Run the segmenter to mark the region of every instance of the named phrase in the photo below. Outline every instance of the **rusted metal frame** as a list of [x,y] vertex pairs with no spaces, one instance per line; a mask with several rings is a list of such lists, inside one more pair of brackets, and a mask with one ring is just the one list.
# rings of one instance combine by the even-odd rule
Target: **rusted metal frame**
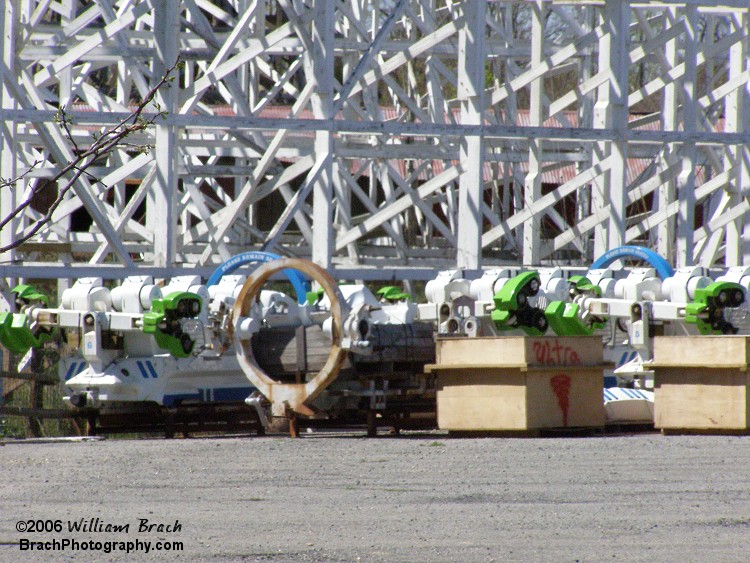
[[[345,312],[343,299],[336,283],[325,269],[309,261],[289,258],[283,258],[262,265],[253,272],[242,287],[232,312],[231,327],[239,364],[253,386],[271,402],[273,416],[287,416],[289,412],[310,416],[314,414],[310,406],[311,402],[335,380],[348,352],[341,345]],[[252,306],[262,287],[270,277],[285,269],[293,269],[309,276],[319,284],[329,299],[331,313],[333,338],[329,355],[325,364],[318,374],[305,383],[295,384],[285,384],[275,381],[258,366],[253,353],[251,340],[241,337],[239,324],[250,315]]]

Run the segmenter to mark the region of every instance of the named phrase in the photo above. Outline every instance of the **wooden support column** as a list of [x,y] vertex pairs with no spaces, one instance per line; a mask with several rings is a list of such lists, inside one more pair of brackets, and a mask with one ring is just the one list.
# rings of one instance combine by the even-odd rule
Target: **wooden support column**
[[622,0],[618,2],[606,2],[605,11],[610,24],[611,43],[610,48],[610,64],[613,75],[610,83],[611,91],[610,104],[611,122],[614,138],[610,149],[611,166],[609,175],[610,203],[610,213],[608,239],[609,249],[621,246],[625,243],[627,192],[628,125],[629,108],[628,103],[629,49],[630,20],[631,14],[630,0]]
[[[728,147],[724,161],[725,170],[735,166],[735,172],[729,186],[729,209],[741,203],[750,191],[750,145],[735,145]],[[750,216],[747,214],[730,222],[726,227],[725,266],[737,266],[747,262],[750,258]],[[750,132],[750,81],[746,76],[744,84],[727,95],[725,102],[725,132]],[[744,32],[743,39],[731,45],[729,53],[729,81],[737,78],[750,71],[750,18],[747,13],[737,13],[734,21],[735,25],[732,31],[740,31]]]
[[601,175],[593,182],[592,205],[593,209],[603,209],[609,206],[610,218],[595,227],[594,256],[600,256],[609,249],[622,245],[625,239],[626,183],[628,99],[627,92],[628,87],[630,2],[625,0],[621,2],[607,2],[601,15],[601,23],[607,31],[599,43],[599,73],[609,69],[611,79],[599,86],[594,112],[594,128],[610,129],[613,139],[596,143],[592,160],[593,166],[610,157],[611,166],[608,171]]
[[[333,253],[333,152],[334,148],[333,135],[330,131],[315,131],[315,151],[316,163],[313,168],[316,174],[308,176],[308,180],[313,182],[313,222],[312,261],[325,268],[330,267]],[[314,117],[318,119],[333,119],[334,16],[335,3],[324,0],[316,0],[314,9],[318,12],[312,23],[312,49],[305,62],[307,78],[315,83],[311,100]]]
[[[585,185],[577,190],[576,223],[580,223],[591,214],[591,185]],[[591,128],[593,124],[592,120],[594,108],[593,99],[588,94],[578,98],[578,119],[579,127]],[[581,60],[581,74],[580,79],[585,83],[594,76],[595,60],[591,52],[587,50]],[[576,163],[577,174],[584,172],[586,168],[585,164],[592,160],[592,149],[591,144],[586,143],[580,148],[585,157],[584,161]],[[585,15],[584,22],[584,28],[588,33],[595,27],[595,16],[593,7],[587,6],[582,9]],[[591,250],[590,237],[586,235],[581,237],[581,244],[583,248],[584,258],[592,260],[596,258],[590,255]]]
[[685,10],[684,61],[685,70],[682,81],[681,94],[681,111],[683,130],[688,136],[681,147],[681,169],[677,181],[678,210],[676,230],[675,263],[678,268],[695,264],[694,249],[695,211],[696,198],[695,193],[696,181],[695,177],[696,147],[694,139],[688,135],[696,132],[697,100],[697,80],[698,30],[699,18],[696,5],[687,5]]
[[[741,197],[750,197],[750,142],[738,146],[738,157],[740,168],[738,172],[738,186]],[[748,11],[738,16],[743,32],[741,61],[745,64],[745,73],[750,73],[750,9]],[[738,113],[742,118],[742,132],[746,135],[750,133],[750,79],[746,78],[745,84],[740,90],[742,106]],[[750,214],[746,213],[743,219],[743,230],[740,254],[744,263],[750,263]]]
[[[521,209],[523,205],[523,186],[522,179],[526,179],[518,161],[514,160],[506,166],[506,172],[509,176],[505,188],[506,200],[504,206],[505,215],[500,217],[501,221],[507,221],[513,212]],[[504,43],[505,47],[512,47],[514,35],[513,4],[507,4],[504,8],[503,18],[504,30]],[[510,89],[506,104],[506,123],[514,124],[518,122],[518,99],[516,91]],[[509,56],[504,62],[505,81],[510,82],[515,76],[514,70],[518,68],[517,62]],[[513,236],[512,240],[507,241],[507,246],[523,251],[523,228],[512,231]],[[512,139],[506,146],[509,153],[521,150],[518,141]]]
[[[662,108],[662,118],[664,131],[675,131],[677,127],[678,93],[675,81],[670,81],[664,87],[664,94]],[[667,216],[659,224],[657,228],[657,252],[671,263],[674,259],[675,217]],[[676,199],[676,182],[670,176],[659,188],[655,195],[658,211],[665,211]],[[677,37],[665,42],[665,60],[670,67],[664,69],[664,74],[673,69],[677,66]],[[659,159],[659,168],[664,171],[673,164],[676,147],[675,143],[670,143],[665,146],[663,153]],[[676,10],[673,6],[665,9],[666,22],[671,29],[676,23]]]
[[[148,192],[146,218],[147,227],[154,237],[153,248],[155,266],[170,266],[175,262],[177,250],[177,153],[178,147],[175,128],[163,120],[156,119],[156,126],[154,156],[156,163],[156,175],[153,188]],[[155,47],[152,82],[158,81],[175,62],[178,55],[177,47],[179,26],[180,4],[179,0],[159,0],[154,3],[154,25]],[[165,86],[160,89],[155,98],[161,109],[171,115],[175,113],[177,98],[177,88]]]
[[[18,0],[7,0],[0,10],[0,29],[3,35],[0,45],[0,59],[3,63],[0,67],[0,110],[2,114],[0,124],[0,178],[14,178],[18,176],[16,153],[17,124],[13,121],[5,119],[5,111],[16,108],[16,104],[5,85],[6,73],[9,79],[14,80],[14,70],[17,58],[15,51],[16,39],[15,23],[20,19],[19,13]],[[17,205],[16,195],[24,191],[23,186],[24,182],[20,182],[15,189],[0,189],[0,217],[5,218]],[[0,232],[0,246],[7,246],[15,240],[15,233],[20,230],[21,218],[14,218]],[[3,262],[11,262],[15,260],[16,251],[12,249],[3,253]]]
[[[466,135],[461,138],[460,149],[461,174],[459,178],[459,195],[457,233],[457,267],[463,269],[479,269],[481,265],[482,205],[484,189],[483,175],[484,145],[483,133],[475,135]],[[483,121],[485,68],[485,28],[486,2],[464,2],[464,23],[459,32],[458,61],[458,97],[461,102],[461,122],[465,125],[481,125]]]
[[[606,129],[610,126],[609,109],[610,86],[608,81],[597,87],[597,94],[593,114],[593,127],[599,129]],[[606,208],[609,204],[609,197],[608,186],[609,173],[608,171],[595,178],[592,182],[591,199],[592,211]],[[611,34],[607,33],[599,39],[598,54],[598,66],[599,72],[604,72],[610,68]],[[594,227],[594,256],[600,256],[607,251],[608,229],[609,225],[605,220]],[[605,141],[599,141],[594,144],[591,162],[592,168],[596,166],[607,158],[609,154],[609,143]],[[600,13],[598,22],[603,25],[605,16]]]
[[[524,197],[524,207],[528,208],[541,198],[541,169],[543,157],[542,139],[535,138],[529,141],[529,154],[528,173],[525,180]],[[523,223],[523,251],[522,262],[524,266],[536,266],[540,264],[541,232],[541,213],[534,213]],[[542,0],[537,0],[532,6],[531,67],[537,67],[541,65],[544,57],[544,23],[543,4]],[[543,76],[539,76],[531,82],[529,126],[541,126],[543,119]]]

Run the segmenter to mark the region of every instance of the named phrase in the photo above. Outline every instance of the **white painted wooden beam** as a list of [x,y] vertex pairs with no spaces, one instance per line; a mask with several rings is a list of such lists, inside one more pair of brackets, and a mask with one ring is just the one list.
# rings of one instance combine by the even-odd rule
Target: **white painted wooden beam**
[[[312,249],[312,261],[325,268],[331,266],[333,251],[333,167],[334,137],[332,133],[325,131],[317,131],[315,138],[315,151],[316,163],[305,184],[313,189],[313,222],[314,226]],[[334,3],[326,0],[315,0],[313,4],[316,15],[312,24],[312,49],[305,64],[308,81],[314,84],[311,102],[315,118],[329,120],[334,119],[333,106],[334,84]]]
[[[483,218],[481,205],[484,197],[484,139],[481,133],[477,135],[465,136],[460,141],[460,159],[462,171],[459,181],[459,193],[457,231],[457,267],[463,269],[479,269],[481,265],[481,239]],[[459,32],[458,61],[458,97],[461,102],[461,123],[466,124],[482,125],[484,112],[485,55],[485,30],[486,4],[482,2],[468,2],[463,4],[464,14],[463,25]]]
[[[177,141],[175,128],[162,120],[157,119],[155,135],[155,157],[156,169],[153,190],[149,191],[146,202],[146,225],[154,234],[153,261],[156,266],[165,267],[174,263],[177,256],[177,212],[176,208],[177,196]],[[156,3],[153,11],[154,25],[155,49],[152,69],[154,81],[158,81],[177,60],[177,41],[179,25],[179,0],[163,0]],[[168,113],[174,113],[177,103],[177,93],[175,88],[162,88],[157,92],[156,100],[161,108]]]
[[[695,264],[694,246],[695,214],[695,192],[696,182],[695,178],[696,150],[695,143],[689,140],[681,146],[682,170],[677,180],[677,196],[679,203],[676,228],[675,263],[677,267],[687,267]],[[685,72],[682,79],[681,98],[682,128],[688,135],[696,130],[697,120],[697,96],[698,16],[695,6],[689,6],[685,8],[686,29],[683,45]]]
[[[524,184],[524,209],[531,209],[541,197],[541,186],[542,182],[541,169],[543,158],[543,147],[541,138],[529,141],[529,154],[528,171]],[[541,235],[540,237],[542,213],[533,213],[523,222],[523,231],[522,262],[524,266],[531,267],[539,265],[540,261]],[[530,64],[532,70],[537,69],[543,65],[544,48],[544,26],[546,19],[546,10],[541,0],[536,0],[531,6],[532,27],[531,44],[532,54]],[[541,126],[544,119],[543,112],[543,92],[544,84],[543,75],[538,75],[531,81],[530,102],[530,126]],[[519,81],[515,78],[511,84]]]
[[[0,177],[10,180],[18,177],[17,140],[18,124],[14,121],[6,119],[7,110],[17,107],[11,91],[6,87],[6,81],[15,81],[16,64],[16,27],[20,20],[19,8],[17,0],[12,0],[4,3],[0,10],[0,32],[2,32],[2,43],[0,47],[0,110],[0,128]],[[0,191],[0,219],[3,219],[17,207],[17,193],[23,190],[24,182],[19,182],[15,188],[6,187]],[[6,247],[14,243],[16,235],[23,226],[21,216],[10,220],[6,227],[0,230],[0,246]],[[12,249],[3,253],[2,260],[8,262],[15,261],[16,251]]]

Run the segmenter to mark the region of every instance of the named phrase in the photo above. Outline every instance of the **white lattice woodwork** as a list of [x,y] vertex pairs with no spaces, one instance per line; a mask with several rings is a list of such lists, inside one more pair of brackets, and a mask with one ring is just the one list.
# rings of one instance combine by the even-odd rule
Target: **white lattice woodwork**
[[[85,146],[95,133],[123,118],[179,55],[186,65],[157,99],[169,115],[129,142],[153,147],[146,155],[127,145],[92,164],[95,179],[83,177],[54,213],[50,224],[25,244],[0,256],[0,278],[154,275],[162,278],[190,270],[206,275],[232,254],[256,248],[312,259],[345,279],[427,279],[443,268],[480,269],[503,263],[586,265],[612,245],[637,244],[656,249],[677,265],[739,265],[750,253],[750,47],[750,8],[745,0],[633,2],[454,2],[442,0],[347,1],[231,0],[66,1],[6,0],[0,14],[2,99],[0,177],[24,177],[0,194],[3,217],[22,202],[27,189],[50,177],[75,149],[52,118],[62,104],[74,121],[74,142]],[[55,186],[0,232],[3,247],[28,231],[55,195]]]

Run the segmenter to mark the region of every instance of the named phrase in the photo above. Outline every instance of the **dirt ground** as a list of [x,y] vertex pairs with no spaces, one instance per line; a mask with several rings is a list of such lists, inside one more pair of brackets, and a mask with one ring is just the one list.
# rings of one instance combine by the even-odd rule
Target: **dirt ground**
[[[578,438],[455,438],[435,432],[369,439],[360,434],[313,433],[294,440],[283,436],[185,439],[107,440],[77,443],[12,443],[0,447],[0,561],[56,561],[77,559],[104,561],[461,561],[747,561],[750,550],[750,437],[627,435]],[[170,551],[154,551],[156,542],[182,542]],[[69,541],[67,548],[55,550],[55,542]]]

